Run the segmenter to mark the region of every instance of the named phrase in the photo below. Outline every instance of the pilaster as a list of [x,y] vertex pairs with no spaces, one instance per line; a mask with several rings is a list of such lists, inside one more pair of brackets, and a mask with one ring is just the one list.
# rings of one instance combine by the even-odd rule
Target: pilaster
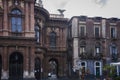
[[4,2],[4,16],[3,20],[4,18],[3,22],[3,26],[4,26],[3,30],[3,34],[4,36],[8,36],[8,17],[7,4],[7,0],[2,1]]
[[7,56],[7,46],[5,46],[4,49],[3,62],[2,77],[0,78],[4,79],[8,79],[9,76],[8,71],[8,66],[7,62],[8,64],[7,59],[8,59]]
[[29,11],[28,2],[26,2],[25,5],[25,36],[27,37],[29,33]]
[[34,38],[34,3],[31,3],[30,6],[30,32],[32,33],[30,33],[32,38],[33,36]]
[[30,51],[31,49],[30,55],[31,59],[30,60],[30,78],[34,78],[35,77],[34,74],[34,54],[35,50],[34,52],[34,47],[31,47]]
[[28,78],[29,76],[29,70],[28,72],[29,68],[28,70],[29,66],[29,54],[28,56],[29,52],[28,50],[29,50],[27,46],[25,52],[26,54],[23,56],[27,57],[23,60],[25,61],[24,68],[23,76],[24,78]]

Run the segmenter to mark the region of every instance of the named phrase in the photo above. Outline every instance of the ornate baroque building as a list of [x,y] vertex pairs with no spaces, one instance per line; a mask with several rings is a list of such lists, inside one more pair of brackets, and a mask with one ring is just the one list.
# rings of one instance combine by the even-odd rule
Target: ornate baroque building
[[[79,74],[81,74],[81,68],[83,71],[83,73],[86,72],[92,75],[98,76],[102,76],[103,74],[103,68],[106,64],[110,65],[111,63],[115,63],[120,62],[120,35],[119,37],[120,31],[120,20],[116,18],[107,18],[97,17],[77,16],[73,16],[68,23],[68,19],[63,17],[65,16],[63,14],[64,10],[59,10],[60,14],[49,14],[49,12],[43,7],[42,2],[41,0],[0,0],[0,79],[3,80],[18,80],[35,79],[40,80],[40,79],[48,77],[50,75],[54,77],[58,77],[73,76],[73,73],[79,71]],[[116,66],[116,74],[120,76],[120,67]]]
[[64,18],[64,16],[60,14],[49,14],[49,12],[45,9],[43,7],[41,0],[0,0],[0,76],[2,80],[8,80],[6,79],[14,80],[29,79],[27,78],[39,79],[47,77],[49,73],[50,74],[59,77],[66,76],[67,74],[67,58],[66,39],[67,23],[68,19]]
[[[72,64],[70,61],[69,64],[73,65],[72,67],[74,72],[79,71],[79,74],[85,73],[86,72],[92,75],[99,76],[104,76],[103,71],[103,67],[106,65],[110,65],[111,63],[115,63],[120,62],[120,35],[119,37],[120,31],[120,20],[116,18],[108,18],[96,17],[78,16],[73,16],[69,22],[68,33],[68,53],[70,55],[68,59],[72,59]],[[120,75],[120,67],[118,66],[116,66],[116,75]],[[81,70],[82,68],[83,72]]]

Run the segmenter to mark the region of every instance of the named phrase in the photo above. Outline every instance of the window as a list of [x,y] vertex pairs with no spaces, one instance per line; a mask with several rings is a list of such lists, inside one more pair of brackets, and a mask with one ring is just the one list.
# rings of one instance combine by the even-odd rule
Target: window
[[114,60],[118,59],[117,58],[117,48],[115,44],[112,44],[110,49],[111,51],[110,50],[112,58]]
[[37,24],[35,27],[35,36],[37,43],[40,43],[40,28]]
[[86,30],[85,26],[80,26],[80,34],[78,34],[82,37],[85,37],[86,33],[85,28]]
[[111,27],[111,38],[116,38],[116,28],[115,27]]
[[100,47],[96,47],[96,54],[99,54],[100,52]]
[[99,38],[100,36],[100,30],[98,26],[96,27],[95,28],[95,38]]
[[95,67],[95,73],[96,77],[98,77],[102,75],[101,64],[101,62],[98,62],[98,61],[94,63]]
[[55,48],[56,44],[56,33],[55,32],[51,32],[50,35],[50,46],[51,48]]
[[101,50],[101,46],[99,42],[95,44],[95,55],[99,56],[101,51],[99,50]]
[[85,55],[86,49],[86,42],[85,41],[81,41],[80,45],[80,49],[78,50],[80,50],[79,55]]
[[80,49],[80,54],[84,54],[85,52],[85,46],[81,46]]
[[18,9],[13,9],[11,12],[12,15],[11,20],[11,26],[12,32],[18,32],[16,33],[22,32],[22,20],[21,16],[22,14],[20,10]]

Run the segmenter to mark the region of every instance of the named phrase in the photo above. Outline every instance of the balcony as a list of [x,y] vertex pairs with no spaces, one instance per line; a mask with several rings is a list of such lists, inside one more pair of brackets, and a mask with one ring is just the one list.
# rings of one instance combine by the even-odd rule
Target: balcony
[[118,58],[117,54],[115,54],[111,56],[111,60],[115,62],[119,59]]
[[12,31],[11,36],[22,36],[22,32],[13,32]]
[[66,51],[68,49],[65,47],[53,46],[49,47],[51,46],[46,46],[47,50],[50,51]]
[[82,59],[93,59],[98,60],[102,59],[103,55],[101,53],[94,55],[90,53],[82,53],[84,54],[80,54],[79,57]]
[[78,56],[82,59],[94,59],[94,56],[92,54],[88,53],[83,53]]
[[85,53],[80,53],[79,56],[81,59],[87,59],[87,54]]
[[113,40],[117,40],[117,37],[116,36],[112,36],[111,39]]
[[95,39],[101,39],[101,36],[95,36]]
[[87,35],[81,33],[79,36],[80,39],[86,39],[87,37]]
[[96,55],[94,55],[94,59],[99,59],[97,60],[102,59],[103,56],[102,53],[96,53]]

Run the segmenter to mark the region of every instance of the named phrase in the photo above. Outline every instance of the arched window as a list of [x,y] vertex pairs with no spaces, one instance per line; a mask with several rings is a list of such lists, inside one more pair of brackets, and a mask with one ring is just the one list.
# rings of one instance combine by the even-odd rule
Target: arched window
[[11,31],[14,32],[18,32],[16,33],[22,32],[22,19],[21,15],[22,17],[22,12],[18,9],[13,9],[11,12],[12,17],[11,18]]
[[110,52],[113,60],[116,60],[117,58],[117,46],[114,44],[113,43],[110,47]]
[[56,44],[56,33],[55,32],[51,32],[50,35],[50,46],[51,48],[55,48]]
[[101,64],[102,63],[97,61],[94,63],[95,71],[95,75],[98,77],[102,75],[102,71],[101,66],[102,68]]
[[37,43],[40,43],[40,28],[37,24],[35,27],[35,35]]

